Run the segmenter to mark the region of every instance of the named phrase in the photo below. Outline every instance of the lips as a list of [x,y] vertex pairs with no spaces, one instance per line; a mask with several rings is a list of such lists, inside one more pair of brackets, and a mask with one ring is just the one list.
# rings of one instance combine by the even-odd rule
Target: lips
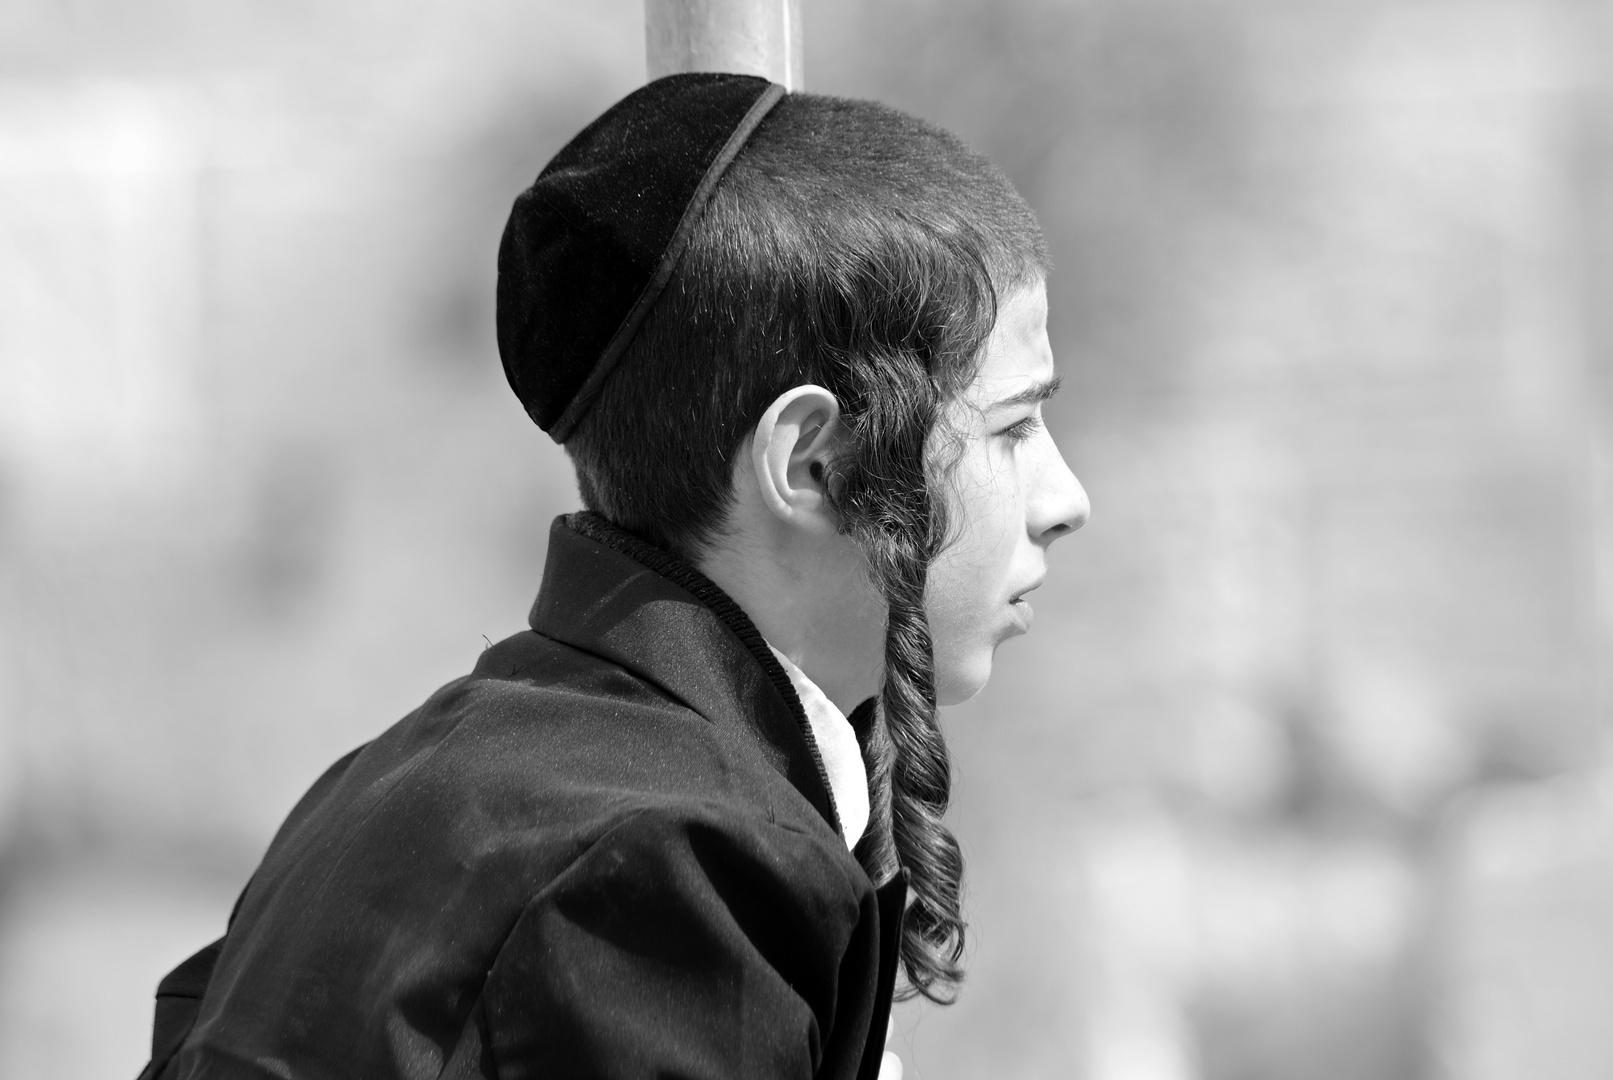
[[1024,629],[1028,629],[1034,618],[1034,610],[1028,601],[1021,597],[1017,597],[1010,602],[1010,606],[1020,620]]
[[1034,617],[1034,610],[1029,602],[1025,599],[1025,595],[1039,587],[1043,581],[1039,579],[1012,595],[1009,602],[1010,607],[1020,619],[1024,627],[1028,629]]

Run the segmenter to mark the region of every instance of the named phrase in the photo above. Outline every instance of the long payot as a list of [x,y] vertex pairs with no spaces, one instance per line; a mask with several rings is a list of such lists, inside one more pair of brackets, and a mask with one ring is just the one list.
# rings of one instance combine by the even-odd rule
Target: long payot
[[937,1001],[952,1001],[961,980],[965,927],[961,914],[962,855],[957,841],[942,819],[950,800],[950,756],[938,723],[932,642],[924,604],[928,567],[945,538],[944,511],[935,499],[927,446],[942,396],[912,355],[862,367],[863,408],[852,431],[851,443],[829,474],[829,488],[845,532],[857,541],[866,556],[871,582],[887,603],[884,678],[880,702],[863,751],[870,778],[871,822],[855,852],[872,879],[882,883],[906,868],[911,902],[906,914],[901,952],[907,983],[901,996],[925,995]]

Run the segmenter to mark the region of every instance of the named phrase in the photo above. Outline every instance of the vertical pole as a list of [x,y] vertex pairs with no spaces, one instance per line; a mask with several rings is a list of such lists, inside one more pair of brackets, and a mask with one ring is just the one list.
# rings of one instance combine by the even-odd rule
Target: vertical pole
[[[1590,503],[1588,538],[1594,619],[1592,635],[1595,717],[1608,757],[1605,766],[1613,769],[1613,549],[1613,391],[1613,322],[1608,305],[1613,296],[1613,86],[1613,77],[1604,71],[1582,92],[1588,106],[1582,106],[1585,151],[1579,164],[1582,216],[1576,231],[1582,242],[1583,304],[1588,363],[1586,400],[1590,403],[1589,475]],[[1585,17],[1603,48],[1613,45],[1613,14],[1602,5]]]
[[801,0],[644,0],[648,78],[653,79],[682,72],[720,72],[760,75],[795,91],[803,87],[802,66]]

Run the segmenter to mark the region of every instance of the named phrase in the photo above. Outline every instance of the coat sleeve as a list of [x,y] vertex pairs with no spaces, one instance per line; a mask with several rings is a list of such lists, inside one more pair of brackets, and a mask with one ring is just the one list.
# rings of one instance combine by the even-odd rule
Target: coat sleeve
[[878,976],[878,914],[872,889],[817,839],[768,823],[740,826],[717,815],[695,816],[643,810],[612,829],[528,904],[503,946],[484,986],[482,1005],[493,1071],[503,1080],[550,1076],[619,1080],[659,1077],[711,1080],[855,1076],[863,1055]]

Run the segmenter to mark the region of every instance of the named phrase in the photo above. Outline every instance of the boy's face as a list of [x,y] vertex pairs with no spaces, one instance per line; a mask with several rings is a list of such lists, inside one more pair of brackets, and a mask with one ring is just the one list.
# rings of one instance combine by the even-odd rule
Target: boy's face
[[1049,543],[1083,524],[1091,511],[1085,492],[1064,461],[1041,418],[1042,404],[1058,387],[1046,328],[1047,304],[1044,283],[1039,280],[1004,299],[978,376],[959,398],[949,404],[937,438],[957,438],[960,450],[946,494],[952,540],[929,570],[926,604],[934,646],[937,696],[941,705],[957,704],[977,694],[989,677],[996,647],[1007,638],[1028,631],[1033,611],[1023,596],[1043,582]]

